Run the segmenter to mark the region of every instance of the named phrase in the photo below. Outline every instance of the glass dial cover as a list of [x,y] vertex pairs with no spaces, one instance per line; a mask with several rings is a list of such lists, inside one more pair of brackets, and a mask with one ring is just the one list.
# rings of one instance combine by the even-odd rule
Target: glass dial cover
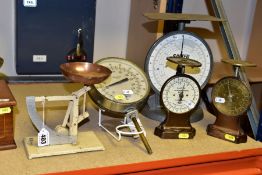
[[211,51],[207,44],[204,40],[192,33],[183,31],[174,31],[176,32],[171,32],[158,39],[150,49],[147,55],[145,65],[145,70],[149,78],[151,86],[156,93],[160,92],[162,86],[167,79],[176,74],[176,68],[173,63],[167,62],[167,57],[173,56],[189,58],[201,62],[202,66],[198,68],[187,68],[185,73],[190,75],[194,77],[198,82],[202,89],[206,85],[211,75],[211,71],[213,67],[213,59]]
[[229,116],[238,116],[242,114],[247,110],[251,103],[251,95],[248,89],[244,83],[235,77],[225,77],[217,82],[214,86],[211,93],[212,101],[217,110],[223,114]]
[[[94,85],[98,91],[102,94],[107,98],[113,101],[120,103],[132,103],[138,101],[142,99],[146,96],[149,89],[147,79],[143,72],[136,66],[132,63],[124,59],[110,58],[112,59],[101,60],[96,63],[104,66],[108,68],[112,71],[112,73],[106,80],[101,83],[97,84]],[[127,80],[122,82],[114,85],[111,84],[121,81],[122,80]],[[125,97],[120,98],[123,94]]]
[[141,104],[145,101],[149,94],[150,90],[150,86],[146,76],[144,72],[140,68],[130,61],[126,60],[127,59],[112,57],[104,58],[96,62],[98,64],[106,67],[110,69],[112,73],[106,80],[99,84],[95,84],[89,94],[92,99],[100,106],[106,109],[108,109],[114,112],[122,112],[131,107],[136,108],[140,108]]
[[163,105],[170,111],[174,113],[180,114],[188,112],[195,108],[198,104],[200,99],[200,87],[198,83],[192,78],[186,75],[180,75],[178,76],[174,76],[167,80],[165,84],[163,86],[161,90],[161,97]]

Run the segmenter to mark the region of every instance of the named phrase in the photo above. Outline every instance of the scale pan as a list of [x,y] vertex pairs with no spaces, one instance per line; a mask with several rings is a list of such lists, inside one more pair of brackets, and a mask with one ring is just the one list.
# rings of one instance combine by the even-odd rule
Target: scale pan
[[112,72],[111,71],[111,70],[103,66],[96,64],[89,63],[85,62],[71,62],[69,63],[65,63],[60,65],[60,68],[64,76],[68,79],[74,82],[83,83],[86,85],[91,85],[99,83],[106,79]]
[[172,57],[167,57],[167,60],[174,63],[184,66],[197,67],[201,67],[202,64],[199,62],[195,60],[187,58],[181,57],[176,57],[170,56]]

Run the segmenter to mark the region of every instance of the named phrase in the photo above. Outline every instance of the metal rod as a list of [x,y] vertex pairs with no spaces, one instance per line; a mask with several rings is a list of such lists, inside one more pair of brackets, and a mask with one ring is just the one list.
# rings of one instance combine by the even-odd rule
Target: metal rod
[[[144,145],[147,150],[148,154],[152,154],[153,153],[151,148],[144,134],[145,133],[143,133],[139,134],[139,135]],[[135,116],[131,116],[132,122],[133,122],[135,126],[137,131],[139,132],[143,131],[142,130]]]
[[239,66],[235,66],[235,77],[239,77],[239,75],[240,67]]

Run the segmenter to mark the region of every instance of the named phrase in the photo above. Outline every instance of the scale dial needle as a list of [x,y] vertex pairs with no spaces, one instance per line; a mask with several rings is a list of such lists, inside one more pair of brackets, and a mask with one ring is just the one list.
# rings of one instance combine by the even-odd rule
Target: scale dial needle
[[127,78],[123,78],[125,79],[122,79],[116,82],[110,84],[106,86],[106,88],[119,84],[126,82],[130,79]]
[[185,84],[184,84],[180,93],[179,94],[179,100],[178,102],[180,105],[184,96],[184,92],[183,94],[184,90],[184,88]]
[[181,37],[183,37],[182,42],[181,50],[180,57],[183,57],[183,52],[184,40],[184,35]]
[[228,92],[229,101],[232,102],[232,98],[233,96],[230,90],[230,86],[229,82],[230,84],[229,80],[227,84]]

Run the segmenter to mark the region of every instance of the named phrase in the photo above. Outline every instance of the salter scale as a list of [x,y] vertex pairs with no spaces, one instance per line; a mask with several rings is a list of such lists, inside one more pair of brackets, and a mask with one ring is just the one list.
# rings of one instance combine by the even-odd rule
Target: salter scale
[[[193,76],[197,80],[203,90],[210,77],[213,66],[213,57],[210,49],[206,41],[199,36],[193,33],[184,30],[185,24],[191,21],[221,21],[221,19],[206,15],[182,14],[158,13],[148,13],[144,15],[153,20],[174,20],[179,22],[178,27],[179,30],[166,34],[160,38],[153,44],[148,53],[146,59],[145,66],[145,70],[149,78],[151,85],[152,89],[154,90],[155,94],[149,97],[148,103],[149,109],[149,114],[146,113],[145,115],[157,120],[163,121],[163,114],[160,109],[159,98],[160,90],[166,80],[172,76],[176,74],[176,68],[171,64],[169,64],[166,58],[172,56],[176,57],[178,56],[195,60],[200,62],[203,65],[197,69],[193,69],[189,67],[186,68],[186,74]],[[200,120],[203,116],[201,109],[198,109],[191,119],[192,122]]]

